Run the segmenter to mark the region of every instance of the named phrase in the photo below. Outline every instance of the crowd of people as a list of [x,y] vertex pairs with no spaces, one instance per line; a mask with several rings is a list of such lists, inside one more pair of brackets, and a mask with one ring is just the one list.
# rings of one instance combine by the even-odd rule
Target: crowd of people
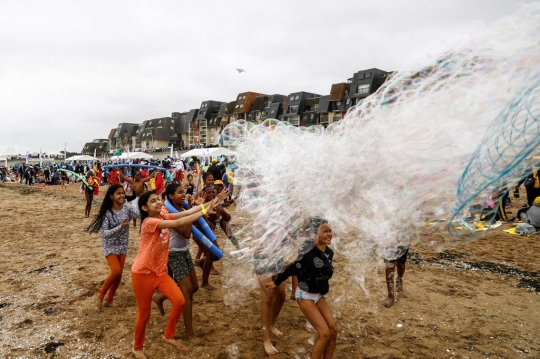
[[[1,172],[3,180],[10,175],[24,184],[67,185],[70,180],[78,182],[87,200],[84,216],[89,217],[94,196],[99,194],[99,187],[107,186],[99,211],[86,230],[91,233],[101,233],[103,253],[110,270],[95,298],[95,308],[100,311],[105,306],[115,307],[114,298],[121,281],[129,245],[129,232],[132,222],[135,229],[140,219],[139,249],[131,268],[132,288],[137,301],[137,317],[135,321],[133,352],[136,358],[144,358],[145,329],[151,314],[151,309],[154,304],[161,315],[165,315],[164,301],[169,300],[172,306],[168,315],[168,322],[161,338],[163,342],[179,350],[186,350],[181,341],[174,339],[177,323],[182,315],[187,340],[198,346],[204,341],[195,332],[193,318],[194,294],[201,288],[211,291],[216,288],[209,283],[210,275],[219,273],[214,267],[214,262],[220,259],[196,233],[206,233],[221,230],[238,249],[238,244],[229,227],[235,202],[229,191],[232,186],[225,181],[228,167],[234,169],[226,157],[213,159],[204,165],[196,158],[186,160],[138,161],[124,166],[108,163],[53,164],[42,168],[28,165],[14,166],[11,172],[4,168]],[[263,347],[268,356],[280,353],[272,341],[272,336],[283,339],[284,335],[275,324],[285,300],[285,281],[291,276],[293,291],[291,298],[297,301],[300,310],[318,333],[310,358],[332,358],[337,338],[337,326],[325,296],[329,291],[329,281],[333,275],[332,228],[323,218],[311,218],[305,225],[306,232],[310,233],[313,248],[277,275],[269,275],[269,270],[257,265],[258,258],[254,258],[255,273],[259,279],[261,291],[261,319],[263,331]],[[540,181],[537,168],[531,168],[531,174],[515,185],[514,196],[519,196],[519,186],[525,185],[529,207],[519,210],[517,217],[535,226],[540,226]],[[383,305],[391,308],[397,294],[402,292],[408,248],[401,248],[394,258],[385,258],[388,296]],[[494,195],[493,200],[503,204],[503,211],[497,211],[497,218],[506,219],[504,208],[506,191]],[[193,240],[198,249],[194,260],[189,250]],[[197,265],[203,270],[200,284],[195,269]],[[219,248],[217,241],[212,244]]]

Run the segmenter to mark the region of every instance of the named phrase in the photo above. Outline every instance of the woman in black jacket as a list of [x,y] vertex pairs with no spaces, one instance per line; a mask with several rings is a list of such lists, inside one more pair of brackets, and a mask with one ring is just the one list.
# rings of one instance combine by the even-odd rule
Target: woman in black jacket
[[336,343],[337,335],[337,327],[329,307],[324,297],[329,291],[329,280],[333,274],[333,268],[332,264],[333,252],[329,247],[332,239],[332,231],[327,222],[319,220],[316,227],[315,246],[300,259],[287,267],[283,273],[278,274],[277,279],[267,284],[266,288],[270,290],[278,286],[290,276],[298,276],[298,285],[295,296],[301,310],[311,324],[318,331],[318,338],[313,347],[311,358],[324,359],[332,358]]

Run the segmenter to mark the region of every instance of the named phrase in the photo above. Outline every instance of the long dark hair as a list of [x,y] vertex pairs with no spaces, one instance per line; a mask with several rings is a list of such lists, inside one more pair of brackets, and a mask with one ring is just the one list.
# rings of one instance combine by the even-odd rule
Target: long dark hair
[[122,186],[117,184],[112,184],[109,188],[106,193],[98,214],[88,227],[87,227],[86,231],[90,232],[90,234],[99,232],[100,231],[107,211],[112,210],[113,202],[111,197],[119,188],[123,188]]
[[148,212],[142,209],[142,206],[146,206],[148,202],[149,198],[152,194],[156,194],[155,190],[151,191],[148,191],[142,194],[139,198],[138,205],[141,217],[141,226],[142,228],[142,224],[147,217],[149,216]]

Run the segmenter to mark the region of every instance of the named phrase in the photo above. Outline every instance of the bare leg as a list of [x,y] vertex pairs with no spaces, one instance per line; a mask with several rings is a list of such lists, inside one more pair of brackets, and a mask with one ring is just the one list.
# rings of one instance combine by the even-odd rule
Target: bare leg
[[201,287],[207,290],[214,290],[217,289],[213,286],[209,284],[209,280],[210,272],[212,268],[213,264],[212,257],[211,253],[205,253],[205,258],[203,263],[202,264],[202,271],[203,269]]
[[284,334],[280,330],[276,328],[275,324],[281,310],[285,301],[285,283],[283,283],[274,289],[274,298],[272,302],[272,313],[270,319],[270,329],[271,333],[275,335],[278,338],[283,338]]
[[[189,276],[185,277],[179,282],[179,286],[184,296],[186,302],[182,313],[186,334],[187,339],[192,343],[196,345],[200,345],[204,342],[202,339],[195,336],[193,328],[192,307],[193,309],[193,295],[198,289],[198,285],[197,280],[196,273],[194,269],[192,269]],[[194,289],[193,283],[196,285]]]
[[[261,319],[263,328],[263,346],[267,355],[274,355],[280,353],[272,344],[270,335],[272,327],[283,336],[284,335],[275,328],[275,321],[283,303],[274,306],[275,294],[280,291],[279,287],[270,291],[266,289],[265,284],[272,280],[270,277],[260,281],[262,293],[261,310]],[[284,300],[284,291],[282,297]]]
[[163,294],[159,293],[154,293],[152,297],[152,300],[157,306],[161,316],[164,316],[165,314],[163,303],[167,298]]
[[318,338],[314,345],[311,355],[311,359],[319,359],[323,357],[328,359],[332,357],[335,346],[337,335],[337,329],[329,308],[324,298],[321,298],[317,304],[308,299],[302,299],[297,301],[301,310],[311,324],[318,331]]
[[383,300],[383,305],[388,308],[392,306],[395,300],[394,291],[394,275],[396,264],[395,260],[394,262],[386,262],[386,266],[385,273],[388,293],[388,297],[384,302]]
[[405,263],[401,264],[402,263],[397,263],[397,269],[396,288],[396,292],[401,294],[400,295],[404,297],[403,285],[403,278],[405,271]]
[[325,299],[321,298],[316,304],[319,309],[321,314],[326,322],[330,330],[331,334],[330,339],[327,344],[324,352],[323,359],[332,359],[337,340],[337,325],[336,325],[330,309]]

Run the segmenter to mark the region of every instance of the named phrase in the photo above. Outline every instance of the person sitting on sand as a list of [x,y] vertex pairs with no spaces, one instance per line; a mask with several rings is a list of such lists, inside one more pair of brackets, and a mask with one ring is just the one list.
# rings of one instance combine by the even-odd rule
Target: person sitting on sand
[[302,312],[319,334],[312,350],[311,359],[318,359],[323,358],[328,359],[333,357],[337,339],[337,326],[324,296],[329,292],[329,280],[332,276],[334,270],[332,265],[333,251],[328,247],[331,243],[332,237],[332,230],[326,221],[317,218],[312,220],[309,226],[315,237],[315,246],[300,259],[288,266],[285,271],[277,275],[276,279],[266,284],[266,290],[273,290],[283,283],[289,276],[296,275],[298,279],[298,287],[295,293],[296,300]]
[[129,205],[125,205],[125,193],[122,185],[112,185],[107,190],[98,214],[86,230],[92,233],[96,233],[101,230],[102,234],[102,249],[110,269],[110,273],[105,280],[97,297],[96,302],[97,309],[101,310],[104,297],[108,293],[106,304],[112,307],[115,293],[121,282],[129,240],[129,223],[130,219],[140,218],[139,208]]
[[540,196],[535,198],[533,202],[531,207],[522,208],[518,212],[519,217],[522,221],[531,225],[538,230],[540,227]]
[[[193,298],[194,293],[198,291],[199,287],[197,277],[189,249],[191,244],[189,239],[192,233],[192,225],[188,224],[181,227],[175,228],[170,231],[170,248],[168,258],[168,271],[169,275],[178,285],[185,299],[185,305],[182,313],[186,332],[186,336],[189,341],[196,345],[202,345],[202,339],[195,336],[193,328],[192,314]],[[168,200],[175,208],[179,212],[184,211],[185,192],[182,186],[177,183],[169,184],[163,194],[164,200]],[[161,316],[165,315],[163,303],[166,298],[162,293],[154,293],[153,300],[159,308]],[[169,213],[163,205],[161,215],[163,216]],[[201,197],[198,204],[202,203],[205,200]]]
[[173,279],[167,275],[167,271],[170,237],[170,229],[192,224],[196,220],[207,213],[220,200],[221,196],[217,197],[215,201],[186,210],[176,214],[167,214],[161,217],[162,199],[154,191],[148,191],[139,197],[139,208],[142,220],[140,237],[139,252],[134,260],[131,272],[133,289],[137,304],[137,318],[135,328],[135,338],[132,352],[136,358],[146,358],[143,350],[146,325],[150,317],[153,293],[157,290],[168,298],[172,305],[166,329],[161,338],[163,342],[172,346],[178,350],[186,350],[180,341],[174,339],[176,326],[185,304],[185,300],[181,291]]

